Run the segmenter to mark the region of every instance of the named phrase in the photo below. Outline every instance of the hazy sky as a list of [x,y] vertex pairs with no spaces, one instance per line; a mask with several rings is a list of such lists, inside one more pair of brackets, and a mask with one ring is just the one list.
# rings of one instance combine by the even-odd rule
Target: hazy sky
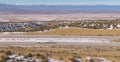
[[0,3],[4,3],[13,4],[44,4],[57,5],[64,5],[62,4],[67,5],[103,5],[101,4],[108,5],[120,5],[120,0],[0,0]]

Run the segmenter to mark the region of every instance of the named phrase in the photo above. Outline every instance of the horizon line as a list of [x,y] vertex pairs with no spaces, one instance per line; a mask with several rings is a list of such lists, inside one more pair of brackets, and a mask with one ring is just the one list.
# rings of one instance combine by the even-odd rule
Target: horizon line
[[107,5],[112,6],[112,5],[116,6],[120,5],[120,4],[40,4],[42,3],[36,4],[21,4],[13,3],[15,4],[9,3],[0,3],[0,4],[4,4],[13,5],[62,5],[60,6],[65,5],[71,5],[75,6],[82,5],[80,6],[85,5]]

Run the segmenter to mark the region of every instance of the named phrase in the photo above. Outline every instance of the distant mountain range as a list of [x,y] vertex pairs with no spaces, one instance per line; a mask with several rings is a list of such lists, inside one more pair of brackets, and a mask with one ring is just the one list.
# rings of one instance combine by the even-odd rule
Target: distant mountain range
[[0,13],[6,14],[6,13],[21,14],[58,14],[73,13],[120,13],[120,5],[18,5],[6,4],[2,4],[1,2],[0,7]]

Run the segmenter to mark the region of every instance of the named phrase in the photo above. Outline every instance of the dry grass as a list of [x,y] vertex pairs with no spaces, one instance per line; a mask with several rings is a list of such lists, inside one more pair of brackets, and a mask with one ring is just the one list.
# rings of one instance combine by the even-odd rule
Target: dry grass
[[[38,53],[43,54],[41,55],[45,55],[50,54],[52,58],[59,60],[61,59],[59,58],[64,58],[65,62],[69,62],[70,57],[71,58],[74,58],[76,56],[80,57],[79,56],[84,60],[86,56],[90,56],[94,58],[97,57],[103,57],[108,59],[109,60],[117,62],[118,58],[115,57],[120,55],[120,53],[117,53],[120,51],[120,47],[111,47],[97,46],[81,46],[75,45],[77,46],[67,45],[55,45],[57,46],[42,47],[39,48],[39,47],[36,48],[32,47],[31,48],[27,47],[29,48],[25,47],[26,48],[12,47],[13,48],[9,47],[5,48],[0,48],[0,52],[1,50],[5,51],[9,51],[7,50],[14,52],[16,54],[23,53],[24,55],[28,55],[26,54],[31,53],[35,55]],[[5,53],[0,53],[2,57],[2,55]],[[36,56],[33,57],[37,58]],[[38,59],[40,59],[39,57]]]
[[90,29],[85,29],[81,28],[71,27],[72,28],[60,29],[56,29],[51,31],[45,32],[40,33],[42,32],[28,32],[25,34],[30,35],[56,35],[69,36],[120,36],[120,29],[106,30]]

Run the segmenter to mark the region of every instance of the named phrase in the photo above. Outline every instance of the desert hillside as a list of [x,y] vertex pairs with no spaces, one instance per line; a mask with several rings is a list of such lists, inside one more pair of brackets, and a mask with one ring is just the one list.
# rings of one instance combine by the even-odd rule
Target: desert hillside
[[69,27],[71,28],[60,29],[56,29],[51,31],[43,32],[28,32],[25,34],[32,35],[56,35],[69,36],[120,36],[120,29],[106,30],[90,29],[79,28],[73,27]]

